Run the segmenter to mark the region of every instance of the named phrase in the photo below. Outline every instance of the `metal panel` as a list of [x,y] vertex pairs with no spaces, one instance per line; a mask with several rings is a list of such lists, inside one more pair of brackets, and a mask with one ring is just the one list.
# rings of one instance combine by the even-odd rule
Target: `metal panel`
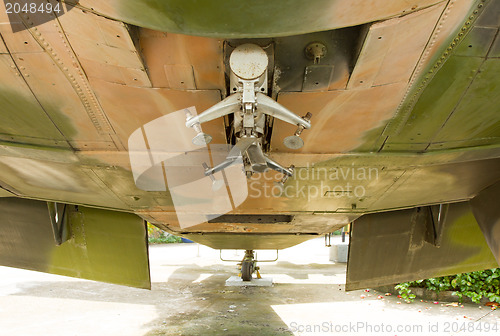
[[[82,103],[79,96],[72,86],[70,85],[66,76],[56,65],[51,57],[46,53],[27,53],[14,58],[17,65],[20,68],[27,84],[49,117],[66,139],[77,141],[81,141],[80,148],[108,149],[115,147],[108,135],[103,134],[99,134],[86,112],[85,107]],[[93,147],[88,146],[84,141],[89,140],[93,145]],[[31,111],[22,111],[29,115]],[[28,135],[28,132],[23,135]]]
[[179,64],[181,65],[165,65],[165,73],[169,84],[169,88],[179,90],[195,90],[196,88],[194,76],[193,71],[193,67],[190,65],[185,65]]
[[318,235],[312,234],[272,234],[228,233],[208,233],[204,234],[185,234],[182,236],[215,249],[243,249],[247,250],[280,249],[284,249],[314,238],[318,238]]
[[442,0],[415,0],[411,2],[403,0],[373,0],[369,2],[365,0],[317,0],[313,1],[293,0],[287,1],[286,6],[282,2],[263,0],[257,0],[250,2],[236,2],[228,0],[218,0],[201,2],[176,0],[161,1],[133,0],[110,0],[106,1],[96,0],[69,0],[65,2],[78,3],[86,9],[114,19],[157,30],[192,35],[241,38],[254,37],[284,36],[301,34],[363,24],[409,13],[442,2]]
[[482,57],[486,57],[491,47],[491,45],[496,36],[498,31],[497,27],[493,28],[473,27],[466,37],[457,48],[455,52],[457,56]]
[[[49,114],[60,127],[62,121],[64,128],[63,133],[67,136],[80,140],[84,139],[83,135],[86,123],[90,123],[100,135],[113,134],[113,131],[93,92],[89,87],[86,75],[77,58],[58,19],[46,22],[46,15],[22,15],[23,24],[28,28],[12,33],[7,32],[2,34],[9,51],[14,55],[13,59],[22,76],[30,87],[34,86],[33,91]],[[78,135],[67,130],[71,127],[62,113],[67,113],[76,119],[75,123],[82,126],[83,130],[78,129]],[[66,106],[70,101],[73,105],[73,109],[68,110]],[[89,129],[88,135],[96,139],[95,135]],[[70,17],[74,15],[79,11],[71,11]],[[64,111],[58,111],[59,106]],[[83,108],[84,115],[80,115]],[[75,103],[75,99],[80,101]]]
[[420,70],[427,70],[418,76],[420,81],[414,83],[405,100],[399,107],[397,117],[390,122],[383,133],[388,136],[383,146],[383,151],[404,151],[405,147],[412,151],[439,150],[451,148],[459,148],[498,143],[499,130],[497,120],[498,113],[497,82],[495,75],[498,69],[498,60],[488,60],[490,51],[498,28],[481,27],[482,17],[488,17],[491,13],[491,4],[483,12],[484,3],[478,3],[475,11],[469,13],[468,20],[464,21],[448,37],[447,48],[436,52],[431,59],[433,63],[425,67],[419,66]]
[[[469,25],[464,25],[466,20],[471,18],[475,20],[483,7],[483,3],[478,4],[471,1],[455,1],[453,2],[448,2],[445,10],[437,22],[434,30],[411,77],[408,88],[404,96],[404,100],[399,105],[396,111],[395,116],[385,127],[371,132],[370,137],[367,141],[362,150],[379,151],[386,142],[388,136],[396,135],[402,133],[403,126],[409,121],[413,120],[412,112],[422,93],[423,89],[426,85],[430,83],[437,71],[451,53],[450,52],[465,35],[462,29],[467,29],[471,27],[471,21],[467,21]],[[412,148],[408,148],[409,151],[417,151],[422,150],[422,146],[416,145]],[[438,91],[446,87],[447,86],[439,86]],[[375,143],[370,144],[374,139]]]
[[[409,169],[382,195],[378,194],[378,200],[371,207],[377,209],[395,209],[405,207],[422,205],[454,202],[471,199],[481,190],[500,178],[500,171],[498,167],[500,163],[500,159],[493,159],[489,160],[480,160],[456,164],[450,164],[432,165],[425,167],[413,167]],[[415,203],[416,199],[420,202]]]
[[406,89],[407,83],[396,83],[364,89],[354,90],[344,90],[321,92],[291,92],[279,93],[278,102],[291,110],[298,115],[304,115],[308,112],[312,112],[313,127],[309,130],[304,131],[301,136],[305,142],[305,146],[298,150],[289,149],[283,145],[283,139],[288,136],[294,134],[297,127],[278,120],[274,122],[272,138],[272,150],[287,153],[338,153],[347,152],[361,145],[365,140],[366,132],[383,125],[386,120],[392,117]]
[[471,206],[474,214],[493,254],[500,264],[500,209],[499,205],[500,191],[500,182],[497,183],[480,192],[475,198],[470,201]]
[[6,190],[1,187],[0,188],[0,197],[11,197],[16,196],[10,192]]
[[43,202],[13,198],[2,198],[0,202],[0,261],[1,265],[112,283],[142,288],[150,288],[150,280],[146,237],[147,233],[143,220],[135,215],[75,206],[67,206],[67,228],[71,237],[61,245],[57,247],[53,234],[47,204]]
[[[351,27],[349,28],[303,35],[275,38],[271,41],[259,41],[260,45],[270,52],[270,62],[274,61],[274,66],[270,65],[269,69],[274,69],[273,73],[269,72],[269,76],[273,78],[273,89],[276,93],[284,91],[288,92],[332,90],[345,89],[349,76],[351,64],[355,63],[357,45],[365,33],[363,27]],[[323,56],[316,61],[309,50],[315,44]],[[266,47],[274,46],[274,53]],[[229,44],[243,43],[238,41]]]
[[[3,40],[1,40],[0,43],[0,54],[7,54],[8,52],[8,51]],[[0,20],[0,24],[1,26],[1,22]]]
[[142,65],[136,51],[134,50],[127,50],[118,48],[104,44],[100,41],[91,41],[84,39],[72,37],[69,37],[70,42],[79,58],[91,60],[116,66],[126,68],[135,68],[140,69]]
[[[293,217],[292,222],[276,222],[268,221],[270,217],[275,217],[275,215],[266,215],[262,216],[263,221],[257,221],[253,223],[244,222],[241,218],[248,217],[244,215],[227,215],[235,221],[213,222],[211,221],[187,228],[180,228],[175,212],[156,212],[146,211],[144,212],[136,212],[141,216],[149,221],[178,234],[201,233],[224,233],[230,236],[236,233],[261,234],[287,234],[291,236],[297,234],[315,234],[319,235],[333,232],[350,223],[360,215],[353,214],[337,214],[331,213],[307,215],[302,214],[298,215],[280,215],[278,216]],[[253,214],[254,218],[260,217]]]
[[[455,148],[464,147],[474,145],[475,141],[483,141],[485,144],[500,143],[500,122],[499,118],[500,110],[500,95],[498,95],[500,88],[500,84],[498,81],[498,72],[500,69],[500,59],[489,59],[484,61],[475,77],[474,81],[470,85],[460,102],[452,112],[433,140],[434,145],[430,149]],[[463,141],[463,143],[454,144],[454,141]]]
[[[223,40],[193,36],[174,34],[167,34],[146,29],[139,29],[141,52],[148,67],[148,72],[154,87],[170,87],[168,74],[165,70],[166,65],[175,65],[187,67],[187,71],[191,67],[188,73],[189,78],[194,77],[195,82],[193,85],[199,90],[220,90],[222,93],[226,91],[225,77],[223,59]],[[178,79],[179,85],[182,79]],[[181,89],[187,88],[182,85]]]
[[111,82],[135,86],[152,87],[139,53],[135,48],[134,39],[136,30],[129,28],[126,24],[106,19],[77,9],[59,18],[70,43],[85,71],[86,75],[90,78],[98,78]]
[[497,35],[496,39],[493,44],[491,50],[489,54],[490,57],[494,57],[499,58],[500,56],[500,35]]
[[[447,120],[461,99],[463,94],[472,83],[473,79],[472,75],[476,74],[483,62],[482,58],[453,56],[445,63],[436,76],[429,84],[416,104],[409,119],[404,125],[401,132],[396,135],[390,136],[385,146],[393,144],[412,144],[421,143],[420,147],[413,150],[416,151],[424,151],[436,133]],[[394,151],[389,147],[384,147],[384,151]],[[395,150],[401,152],[401,148]]]
[[[67,162],[54,162],[20,157],[2,156],[0,160],[0,170],[2,173],[2,180],[17,190],[24,196],[29,196],[34,198],[69,203],[119,209],[128,209],[127,205],[121,201],[105,186],[99,181],[95,181],[96,177],[89,174],[83,168]],[[31,151],[32,155],[37,155],[35,151]]]
[[[199,113],[220,101],[220,92],[215,90],[205,91],[191,91],[163,89],[139,88],[110,83],[99,80],[91,80],[92,86],[99,98],[99,100],[104,108],[109,119],[122,142],[127,143],[130,135],[139,127],[161,116],[195,105]],[[225,143],[225,135],[223,127],[223,122],[220,118],[204,124],[204,131],[212,135],[214,143]]]
[[485,14],[481,16],[478,20],[477,24],[480,26],[491,26],[496,27],[500,25],[500,0],[491,0],[486,4],[485,13]]
[[16,139],[17,136],[25,136],[29,135],[31,139],[30,143],[39,144],[46,139],[54,146],[57,140],[60,146],[68,146],[63,136],[53,123],[46,112],[42,108],[21,76],[19,72],[23,68],[17,68],[10,55],[0,55],[0,104],[1,108],[0,113],[0,133],[7,137],[0,137],[11,141]]
[[306,67],[305,72],[303,87],[303,91],[321,91],[328,90],[334,71],[334,65],[310,65]]
[[351,290],[384,285],[486,269],[498,266],[475,220],[468,203],[450,204],[443,226],[441,246],[437,247],[425,240],[428,236],[427,227],[423,216],[419,216],[419,208],[378,214],[366,215],[354,222],[352,229],[350,242],[346,289]]
[[438,19],[444,8],[444,3],[440,5],[402,17],[373,24],[368,33],[359,57],[348,84],[348,89],[368,88],[374,86],[398,82],[408,82],[418,62]]

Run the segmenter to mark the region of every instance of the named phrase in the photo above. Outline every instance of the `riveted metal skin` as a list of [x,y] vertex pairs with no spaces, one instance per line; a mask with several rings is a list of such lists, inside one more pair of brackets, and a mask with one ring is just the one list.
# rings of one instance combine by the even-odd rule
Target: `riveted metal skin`
[[[500,68],[499,0],[402,1],[342,1],[332,0],[292,1],[285,7],[276,1],[231,2],[220,0],[207,2],[131,0],[80,0],[73,9],[50,21],[38,22],[35,15],[11,17],[0,11],[0,185],[0,199],[14,197],[103,209],[117,215],[131,212],[175,234],[190,236],[210,246],[253,249],[285,247],[335,230],[363,216],[423,206],[467,202],[500,179],[500,109],[498,72]],[[268,60],[266,83],[259,83],[258,102],[277,102],[298,116],[313,114],[313,127],[300,134],[305,145],[287,147],[283,140],[296,132],[297,126],[267,115],[263,150],[268,159],[294,171],[278,188],[273,182],[282,180],[282,175],[270,171],[254,175],[248,183],[248,197],[230,213],[235,216],[233,223],[208,221],[188,228],[180,227],[170,190],[147,192],[135,186],[127,148],[130,135],[154,120],[194,105],[199,113],[230,97],[232,80],[229,64],[231,51],[248,42],[264,49]],[[234,145],[234,120],[226,116],[203,123],[203,133],[212,136],[211,145]],[[192,181],[194,172],[205,170],[186,155],[178,155],[180,181]],[[290,222],[238,222],[239,215],[293,215]],[[305,51],[311,43],[322,43],[327,49],[321,58],[309,57]],[[444,271],[457,265],[450,264],[442,267]],[[221,162],[206,162],[211,168]]]
[[[289,1],[285,7],[281,4],[264,0],[258,0],[251,3],[240,2],[236,3],[228,0],[219,0],[207,2],[201,9],[197,2],[188,2],[180,0],[155,1],[149,0],[113,0],[105,2],[97,0],[79,1],[78,7],[113,19],[156,30],[191,35],[227,38],[244,38],[288,36],[335,29],[377,21],[399,16],[440,3],[440,0],[418,0],[411,3],[401,0],[394,0],[389,3],[383,0],[374,1],[367,6],[365,1],[359,0],[346,2],[339,0],[316,0],[308,2],[297,0]],[[67,3],[76,3],[76,1],[68,0]]]

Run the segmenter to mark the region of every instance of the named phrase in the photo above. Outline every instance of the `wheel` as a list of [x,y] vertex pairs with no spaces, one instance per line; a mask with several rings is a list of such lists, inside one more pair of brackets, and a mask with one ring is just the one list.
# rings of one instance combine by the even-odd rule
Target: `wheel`
[[252,261],[246,260],[242,262],[241,269],[241,277],[243,281],[251,281],[252,277],[252,274],[254,270],[254,262]]

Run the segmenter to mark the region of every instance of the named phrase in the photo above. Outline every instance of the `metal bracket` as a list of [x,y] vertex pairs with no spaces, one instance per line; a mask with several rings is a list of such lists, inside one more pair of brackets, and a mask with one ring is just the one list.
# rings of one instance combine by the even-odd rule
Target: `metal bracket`
[[60,204],[53,202],[47,202],[48,210],[50,219],[52,226],[53,234],[56,245],[59,246],[63,243],[68,240],[69,236],[68,231],[67,211],[66,213],[67,208],[67,204]]
[[432,221],[434,228],[434,244],[436,247],[440,247],[441,245],[444,230],[443,230],[447,215],[449,207],[449,204],[440,204],[437,216],[437,222],[434,218],[432,207],[429,208],[430,210]]
[[[264,262],[274,262],[278,260],[279,252],[279,250],[276,250],[276,258],[271,260],[259,260],[255,259],[254,261],[257,263]],[[226,262],[236,262],[240,263],[243,261],[241,260],[231,260],[223,259],[222,256],[222,249],[219,250],[220,254],[220,260]]]
[[331,239],[332,233],[329,233],[325,234],[325,247],[331,247]]
[[313,42],[306,46],[305,50],[305,54],[309,59],[313,60],[314,64],[319,64],[321,59],[325,57],[327,54],[327,48],[323,43],[319,42]]
[[[309,129],[311,127],[311,123],[303,118],[298,116],[271,98],[259,92],[256,95],[257,104],[260,112],[296,126],[301,126],[305,129]],[[240,102],[243,98],[242,93],[235,93],[196,116],[187,118],[186,125],[189,128],[196,124],[204,123],[229,114],[234,113],[240,110],[241,103]]]
[[231,95],[220,102],[214,105],[200,114],[196,116],[192,116],[187,118],[186,125],[189,128],[196,124],[199,124],[207,122],[229,114],[234,113],[240,110],[240,101],[242,96],[240,92],[235,94]]
[[292,112],[271,98],[259,92],[257,96],[258,109],[263,113],[276,118],[293,125],[301,126],[305,129],[311,128],[311,123],[308,121]]
[[269,62],[267,54],[260,46],[253,44],[244,44],[237,47],[231,54],[230,59],[231,77],[230,81],[232,94],[223,100],[196,116],[191,115],[187,110],[186,128],[192,127],[197,133],[193,140],[194,144],[201,146],[207,144],[213,138],[202,132],[200,124],[234,113],[233,128],[236,139],[235,147],[229,154],[223,162],[211,168],[204,164],[204,176],[210,176],[215,186],[216,180],[211,175],[228,167],[235,163],[237,159],[241,158],[246,176],[250,177],[255,173],[265,173],[269,168],[285,174],[285,178],[293,175],[293,167],[286,168],[266,156],[263,149],[263,140],[266,120],[266,116],[274,117],[299,128],[287,143],[289,147],[297,149],[303,146],[303,140],[299,137],[303,131],[311,127],[311,112],[304,117],[300,117],[262,92],[267,92],[267,73]]
[[425,240],[436,247],[440,247],[442,241],[444,229],[444,225],[446,220],[446,216],[448,212],[449,204],[441,204],[437,206],[428,206],[420,209],[423,210],[422,220],[426,231],[425,236]]

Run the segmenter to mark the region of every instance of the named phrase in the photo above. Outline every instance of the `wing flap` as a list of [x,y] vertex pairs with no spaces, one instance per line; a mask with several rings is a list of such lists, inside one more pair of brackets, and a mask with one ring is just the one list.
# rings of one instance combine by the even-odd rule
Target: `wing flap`
[[355,222],[352,229],[350,242],[346,289],[351,290],[376,287],[384,285],[474,271],[499,267],[479,227],[468,202],[449,204],[446,214],[433,212],[427,207],[373,214],[363,216]]
[[49,208],[45,202],[15,198],[0,198],[0,265],[26,269],[141,288],[150,289],[150,280],[147,243],[147,231],[143,220],[136,215],[112,211],[69,205],[64,212],[58,212],[58,215],[66,217],[55,219],[65,227],[67,238],[58,246],[56,237],[49,213]]

